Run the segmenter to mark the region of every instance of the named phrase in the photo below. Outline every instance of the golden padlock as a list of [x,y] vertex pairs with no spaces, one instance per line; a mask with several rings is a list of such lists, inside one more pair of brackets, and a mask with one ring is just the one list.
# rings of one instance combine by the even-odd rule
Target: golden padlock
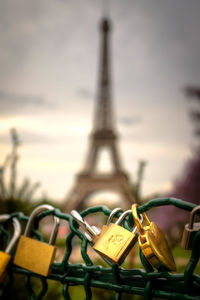
[[200,205],[198,206],[196,206],[190,213],[189,223],[185,225],[185,226],[182,238],[181,245],[183,248],[187,250],[191,250],[192,248],[192,241],[196,232],[200,230],[200,222],[196,223],[197,222],[194,222],[197,211],[200,211]]
[[138,205],[133,203],[132,208],[132,212],[135,223],[140,233],[138,239],[139,245],[144,255],[150,264],[154,267],[158,269],[164,266],[170,271],[175,271],[176,267],[174,259],[168,244],[163,233],[156,223],[150,222],[146,214],[142,213],[146,226],[144,227],[141,222],[139,218],[137,213],[137,209]]
[[31,234],[31,230],[34,224],[35,217],[44,211],[48,210],[52,210],[55,208],[50,205],[42,205],[34,209],[30,216],[29,220],[25,229],[24,235],[20,237],[20,239],[16,251],[14,259],[14,264],[30,271],[34,272],[43,276],[48,276],[51,264],[52,264],[55,256],[56,251],[56,247],[52,245],[55,243],[59,224],[59,219],[54,215],[54,225],[53,230],[50,237],[49,244],[33,239],[29,237]]
[[[84,219],[82,217],[76,210],[72,210],[70,214],[79,225],[82,232],[86,238],[90,241],[90,245],[93,247],[96,242],[105,231],[112,220],[119,211],[123,211],[122,210],[121,208],[116,208],[112,210],[110,214],[106,225],[103,225],[101,229],[97,228],[99,227],[89,225],[87,221]],[[101,257],[110,265],[112,265],[112,261],[111,261],[105,257]]]
[[[13,218],[12,220],[11,218],[14,229],[14,230],[11,241],[9,243],[5,250],[6,251],[0,251],[0,282],[2,282],[2,280],[5,274],[7,266],[11,259],[12,258],[11,253],[11,252],[17,241],[20,236],[21,232],[21,226],[17,218]],[[7,221],[10,217],[10,216],[6,214],[4,215],[0,215],[0,222]]]
[[95,240],[95,241],[105,232],[109,225],[112,221],[115,216],[118,212],[123,212],[122,208],[114,208],[111,212],[108,218],[106,225],[104,225],[102,226],[100,235],[97,236]]
[[136,230],[132,232],[120,226],[120,225],[124,219],[129,213],[130,215],[131,210],[127,210],[129,211],[125,211],[115,223],[110,223],[103,233],[99,236],[94,244],[93,248],[103,257],[110,261],[119,265],[123,263],[124,260],[137,241]]

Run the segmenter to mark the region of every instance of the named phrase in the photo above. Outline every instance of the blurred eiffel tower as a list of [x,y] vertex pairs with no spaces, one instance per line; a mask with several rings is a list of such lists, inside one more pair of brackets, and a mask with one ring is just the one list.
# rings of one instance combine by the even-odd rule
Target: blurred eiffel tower
[[[114,129],[113,118],[111,103],[110,69],[109,56],[109,43],[110,23],[107,18],[103,18],[101,22],[101,39],[100,66],[100,77],[96,112],[93,131],[92,129],[89,151],[84,169],[77,175],[74,187],[67,198],[66,211],[70,211],[72,209],[82,209],[86,200],[92,193],[100,191],[110,190],[121,194],[123,201],[121,205],[125,207],[130,206],[134,201],[127,174],[123,171],[117,146],[117,138],[118,138]],[[98,157],[102,148],[106,148],[110,151],[113,168],[112,172],[103,174],[99,173],[96,169]]]

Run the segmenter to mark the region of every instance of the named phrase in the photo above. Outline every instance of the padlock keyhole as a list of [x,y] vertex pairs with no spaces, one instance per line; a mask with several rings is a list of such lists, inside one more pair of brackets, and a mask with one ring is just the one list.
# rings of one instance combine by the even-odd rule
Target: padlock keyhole
[[143,244],[147,242],[146,237],[144,237],[140,236],[140,240],[141,244]]

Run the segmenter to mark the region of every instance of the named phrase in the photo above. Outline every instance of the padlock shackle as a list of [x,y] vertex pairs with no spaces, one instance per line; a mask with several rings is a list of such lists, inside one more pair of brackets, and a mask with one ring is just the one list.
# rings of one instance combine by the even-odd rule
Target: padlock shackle
[[[132,207],[132,212],[135,223],[137,227],[140,232],[141,233],[143,234],[144,233],[144,229],[142,225],[142,223],[139,218],[138,215],[137,210],[138,204],[133,204]],[[146,223],[147,226],[150,226],[151,223],[148,218],[146,214],[144,213],[142,213],[143,218]]]
[[58,231],[60,223],[60,219],[58,217],[54,216],[54,224],[52,232],[50,236],[49,243],[50,245],[54,245],[56,241]]
[[[54,210],[54,207],[50,205],[44,204],[45,205],[41,205],[35,208],[32,212],[27,223],[24,233],[24,236],[30,237],[32,228],[34,224],[35,217],[36,217],[41,213],[44,211],[49,210]],[[53,215],[54,220],[54,224],[52,232],[49,240],[49,244],[51,245],[55,243],[56,238],[58,230],[58,228],[60,223],[60,219],[58,217],[54,216]]]
[[[17,218],[12,218],[12,222],[13,224],[14,230],[11,241],[10,242],[6,248],[4,252],[8,254],[10,254],[11,251],[21,234],[21,227],[20,223]],[[0,215],[0,222],[2,222],[7,220],[11,217],[10,216],[9,214],[3,214],[5,215]]]
[[94,231],[95,231],[96,235],[100,235],[101,231],[101,229],[93,225],[91,226]]
[[107,226],[111,223],[116,214],[121,211],[122,212],[123,211],[122,208],[116,208],[112,210],[108,218],[106,225]]
[[92,238],[97,236],[97,235],[96,231],[91,227],[93,226],[90,226],[88,222],[84,219],[82,217],[76,210],[72,210],[70,213],[72,216],[83,230],[87,232],[91,237]]
[[128,210],[124,212],[118,219],[115,223],[116,225],[120,225],[125,218],[125,217],[131,213],[131,210]]
[[197,206],[191,211],[189,221],[188,228],[191,229],[193,228],[194,221],[195,215],[197,212],[198,211],[200,211],[200,205]]
[[13,221],[14,231],[12,238],[8,246],[6,247],[5,252],[6,253],[8,253],[9,254],[17,241],[19,238],[21,234],[21,227],[20,223],[17,218],[13,218],[12,221]]
[[10,215],[8,214],[2,214],[4,215],[0,215],[0,223],[5,221],[9,219],[10,217]]
[[[128,210],[124,212],[115,223],[116,225],[120,225],[127,215],[129,215],[132,211],[133,210]],[[136,225],[133,230],[132,233],[136,234],[138,230],[138,229],[137,225]],[[143,215],[141,214],[139,216],[141,224],[143,221]]]

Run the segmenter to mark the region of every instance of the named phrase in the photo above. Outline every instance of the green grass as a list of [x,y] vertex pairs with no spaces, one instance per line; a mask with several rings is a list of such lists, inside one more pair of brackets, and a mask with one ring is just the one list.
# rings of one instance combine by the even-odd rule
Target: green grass
[[185,258],[189,259],[191,255],[191,251],[183,249],[181,246],[176,246],[172,251],[174,257],[177,258]]

